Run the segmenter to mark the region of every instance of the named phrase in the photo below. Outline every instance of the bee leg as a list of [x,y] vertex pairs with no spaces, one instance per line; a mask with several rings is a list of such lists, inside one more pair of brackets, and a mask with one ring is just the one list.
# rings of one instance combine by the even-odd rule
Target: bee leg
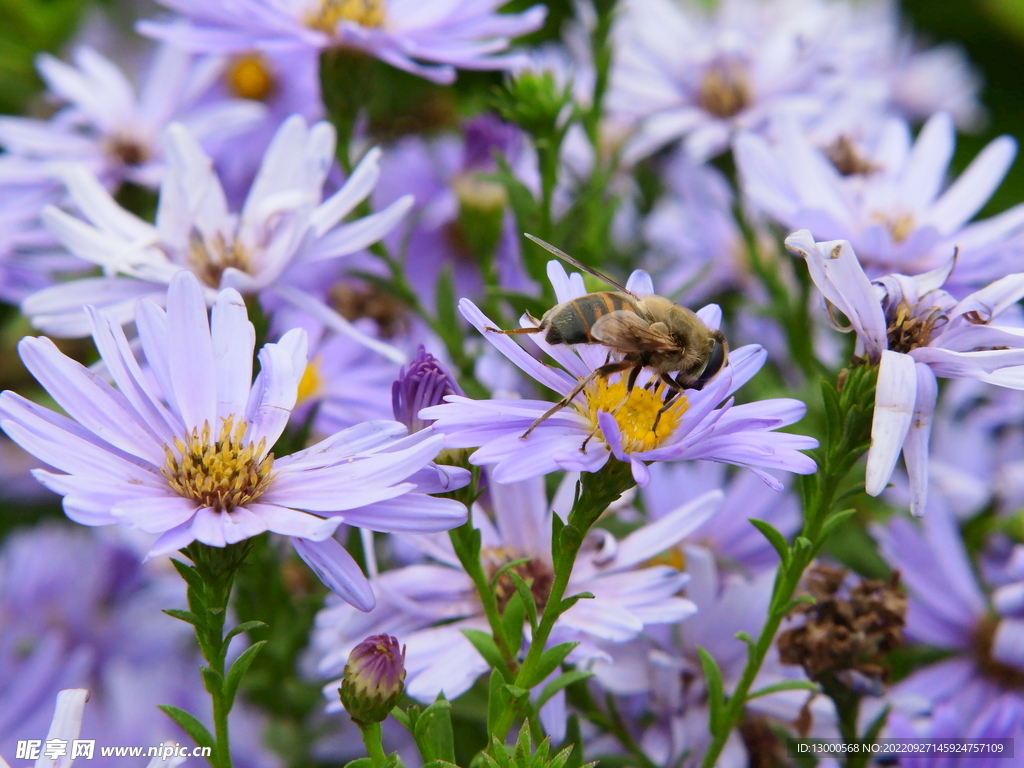
[[597,433],[598,429],[596,427],[587,437],[582,443],[580,448],[580,452],[586,454],[586,448],[587,444]]
[[519,439],[525,439],[539,425],[563,408],[567,407],[577,395],[585,389],[595,378],[608,376],[632,366],[631,362],[620,361],[606,364],[597,368],[587,377],[579,382],[575,388],[534,422]]
[[592,381],[599,376],[603,367],[594,370],[589,376],[579,382],[576,387],[541,416],[533,422],[527,430],[520,437],[520,439],[526,439],[535,428],[563,408],[567,407],[578,394]]
[[508,335],[516,335],[540,333],[542,329],[538,327],[529,327],[514,329],[504,330],[488,326],[484,326],[484,331]]
[[674,381],[665,374],[661,377],[671,384],[671,392],[666,399],[656,415],[653,425],[652,430],[655,434],[662,414],[670,408],[682,391]]
[[634,387],[638,377],[643,367],[642,365],[634,365],[628,377],[626,389],[627,393],[631,393]]

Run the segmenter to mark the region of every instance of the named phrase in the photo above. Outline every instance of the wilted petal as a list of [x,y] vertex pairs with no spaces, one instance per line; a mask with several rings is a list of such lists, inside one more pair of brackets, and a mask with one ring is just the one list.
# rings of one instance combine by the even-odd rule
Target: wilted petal
[[915,362],[910,356],[887,350],[882,353],[878,374],[871,437],[871,446],[868,454],[865,485],[865,490],[869,495],[876,496],[886,487],[911,425],[916,397],[917,377]]

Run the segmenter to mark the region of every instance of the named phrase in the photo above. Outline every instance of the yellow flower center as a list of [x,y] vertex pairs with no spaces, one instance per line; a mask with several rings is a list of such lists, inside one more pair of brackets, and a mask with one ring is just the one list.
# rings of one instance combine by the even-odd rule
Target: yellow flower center
[[909,213],[888,214],[884,213],[877,213],[871,218],[876,222],[881,224],[888,229],[895,244],[902,244],[906,239],[914,230],[916,226],[913,215]]
[[210,424],[206,423],[201,431],[195,428],[183,439],[174,439],[174,450],[165,445],[166,462],[161,471],[173,490],[181,496],[218,511],[228,511],[254,501],[265,492],[273,477],[271,473],[274,457],[271,452],[263,456],[266,445],[265,437],[257,444],[243,442],[247,426],[243,420],[235,427],[233,416],[225,419],[216,442],[211,440]]
[[297,404],[301,404],[310,399],[317,397],[323,390],[324,379],[321,372],[322,360],[322,355],[317,355],[308,362],[298,386],[297,395]]
[[365,27],[378,27],[383,24],[385,17],[384,0],[321,0],[320,4],[306,16],[305,22],[307,26],[330,34],[334,33],[339,23],[345,20],[353,22]]
[[620,430],[624,450],[628,453],[648,451],[658,447],[678,426],[683,415],[688,408],[688,399],[681,394],[666,408],[664,398],[666,386],[659,382],[652,390],[636,386],[627,394],[625,378],[610,384],[607,378],[598,378],[595,383],[585,391],[586,403],[581,410],[597,430],[599,411],[609,412],[613,415]]
[[666,565],[681,571],[686,571],[686,556],[681,546],[675,546],[647,560],[644,564],[649,567]]
[[277,84],[268,64],[264,57],[256,53],[237,56],[230,62],[227,73],[227,83],[234,94],[241,98],[255,100],[264,100],[276,90]]

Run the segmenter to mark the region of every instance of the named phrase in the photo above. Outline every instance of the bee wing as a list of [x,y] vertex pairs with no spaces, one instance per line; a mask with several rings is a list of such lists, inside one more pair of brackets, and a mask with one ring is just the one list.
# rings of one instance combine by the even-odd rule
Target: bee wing
[[668,335],[652,329],[649,322],[633,311],[617,310],[601,317],[591,326],[590,332],[593,339],[608,346],[625,351],[671,351],[678,348],[678,344]]

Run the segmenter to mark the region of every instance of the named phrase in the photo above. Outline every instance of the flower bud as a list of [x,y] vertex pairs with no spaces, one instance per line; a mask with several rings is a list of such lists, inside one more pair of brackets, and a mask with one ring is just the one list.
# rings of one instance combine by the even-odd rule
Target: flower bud
[[405,646],[400,649],[397,638],[384,634],[369,637],[354,648],[348,658],[339,692],[342,704],[354,721],[361,723],[371,723],[384,721],[403,693],[406,673],[404,666]]
[[432,423],[419,418],[419,411],[424,408],[443,403],[446,395],[463,395],[464,393],[452,376],[432,354],[426,352],[421,344],[416,355],[407,368],[403,367],[397,380],[393,383],[392,394],[393,410],[395,419],[407,425],[411,433],[421,431]]

